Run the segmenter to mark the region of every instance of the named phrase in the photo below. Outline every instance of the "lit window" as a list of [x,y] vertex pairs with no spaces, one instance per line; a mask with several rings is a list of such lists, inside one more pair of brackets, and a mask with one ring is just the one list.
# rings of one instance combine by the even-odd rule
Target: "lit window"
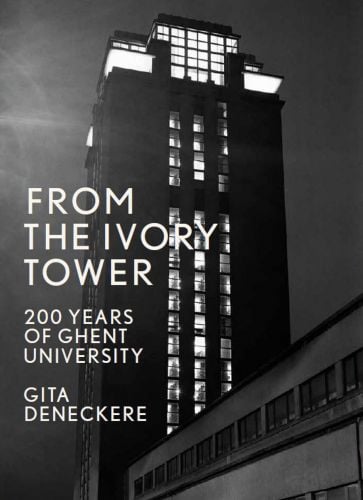
[[178,426],[176,426],[168,425],[167,428],[167,434],[169,434],[173,432],[173,431],[177,429]]
[[167,399],[170,400],[179,400],[180,392],[179,381],[175,379],[172,380],[168,380]]
[[220,273],[230,274],[230,256],[227,254],[220,254]]
[[223,360],[221,363],[221,381],[224,382],[231,382],[232,380],[232,370],[231,361],[227,361]]
[[179,367],[180,369],[179,361],[179,357],[170,357],[169,355],[168,360],[168,377],[174,378],[178,378],[179,376]]
[[220,73],[211,72],[211,80],[217,85],[224,85],[224,74]]
[[201,411],[205,409],[205,404],[201,403],[195,403],[194,408],[194,413],[197,414],[201,412]]
[[200,335],[205,335],[206,327],[206,323],[205,316],[201,314],[195,314],[194,321],[194,330],[195,334]]
[[194,378],[197,379],[202,379],[202,380],[206,378],[206,372],[205,359],[195,359],[194,364]]
[[226,51],[228,52],[237,53],[238,49],[238,40],[236,39],[230,38],[226,38]]
[[227,103],[223,102],[218,102],[217,105],[217,112],[219,117],[223,118],[227,118]]
[[169,127],[172,128],[176,129],[180,129],[180,119],[179,112],[175,111],[170,111],[169,122]]
[[204,154],[203,152],[195,151],[194,154],[194,169],[197,170],[204,170]]
[[180,266],[180,259],[179,250],[178,250],[171,248],[169,250],[169,267],[174,268],[179,268]]
[[224,137],[219,137],[218,140],[218,150],[219,154],[226,155],[228,155],[228,148],[227,139]]
[[178,148],[170,148],[169,151],[169,165],[176,167],[174,166],[180,167],[180,152]]
[[206,288],[205,283],[205,273],[201,272],[196,272],[195,275],[194,285],[194,289],[197,291],[205,291]]
[[169,272],[169,288],[172,289],[176,289],[176,290],[180,289],[181,282],[180,277],[179,271],[174,269],[170,269]]
[[205,215],[204,211],[195,211],[194,218],[194,222],[197,223],[197,222],[202,225],[205,224]]
[[204,250],[206,245],[206,242],[204,237],[199,231],[195,232],[194,241],[194,247],[195,249]]
[[194,355],[197,357],[205,357],[206,353],[206,341],[205,337],[200,336],[196,336],[194,340]]
[[[193,81],[197,81],[198,77],[198,71],[195,69],[188,68],[188,75]],[[188,58],[188,65],[192,65],[193,64],[193,60],[189,60]],[[196,64],[196,59],[195,61],[195,66]]]
[[170,129],[169,136],[169,146],[177,148],[180,148],[180,138],[179,131],[174,129]]
[[230,228],[229,215],[227,214],[220,214],[219,217],[219,228],[222,233],[228,233],[230,232]]
[[232,357],[231,339],[226,339],[222,338],[221,341],[220,357],[223,359],[231,359]]
[[211,51],[215,53],[224,54],[224,46],[222,45],[211,44]]
[[171,55],[171,62],[175,64],[182,65],[184,65],[184,61],[185,61],[184,57],[182,56]]
[[174,226],[170,226],[169,229],[169,247],[175,247],[175,228]]
[[220,293],[227,295],[230,295],[231,292],[230,275],[226,274],[221,274],[220,277]]
[[206,382],[204,381],[196,381],[194,385],[194,401],[200,401],[205,402],[206,400]]
[[223,72],[224,70],[224,64],[219,63],[215,62],[211,62],[211,69],[212,71]]
[[224,45],[224,38],[220,36],[215,35],[211,35],[211,36],[210,40],[212,44],[215,44]]
[[227,137],[228,133],[227,122],[227,120],[222,118],[219,118],[218,121],[218,126],[217,131],[218,135]]
[[170,424],[178,424],[179,422],[179,404],[177,403],[168,403],[167,408],[167,423]]
[[232,386],[232,384],[230,383],[221,383],[221,395],[222,395],[231,390]]
[[220,313],[223,315],[227,315],[225,316],[231,315],[231,305],[230,296],[226,295],[221,295],[220,298]]
[[167,26],[158,25],[157,28],[157,33],[168,35],[169,35],[169,27]]
[[218,177],[218,188],[219,192],[228,192],[229,188],[229,179],[228,175],[223,175],[219,174]]
[[168,317],[168,331],[172,333],[179,332],[180,330],[180,326],[179,313],[171,312],[169,312]]
[[205,294],[201,293],[196,293],[195,296],[194,302],[194,306],[195,312],[200,313],[205,313],[206,309],[205,303],[206,297],[205,299]]
[[181,221],[180,220],[179,208],[171,207],[169,209],[169,225],[173,225]]
[[244,65],[244,69],[247,71],[256,72],[260,72],[261,70],[262,69],[258,66],[250,64],[245,63]]
[[184,57],[185,55],[185,48],[181,47],[173,46],[171,46],[171,54],[174,55],[180,56]]
[[204,151],[204,135],[199,133],[194,133],[194,137],[193,146],[194,151]]
[[171,35],[174,36],[182,38],[186,37],[185,36],[185,31],[183,29],[175,28],[171,28]]
[[195,269],[199,271],[204,271],[205,269],[205,252],[197,251],[195,251],[194,266]]
[[179,292],[175,291],[169,291],[168,309],[171,311],[179,311],[180,309],[180,303]]
[[179,168],[170,167],[169,170],[169,185],[174,186],[180,186],[180,172]]
[[211,55],[211,61],[219,63],[224,63],[224,55],[213,53]]
[[219,244],[220,252],[225,253],[230,253],[230,243],[229,234],[227,233],[221,233],[220,236]]
[[185,75],[185,70],[183,66],[181,66],[171,65],[171,76],[175,78],[183,79]]
[[169,334],[168,337],[168,354],[174,355],[178,355],[179,353],[179,335],[173,334]]
[[204,172],[202,171],[194,171],[194,180],[200,181],[204,181],[205,177]]
[[197,33],[196,31],[188,30],[187,33],[188,39],[197,40]]
[[196,132],[203,133],[204,131],[204,120],[203,116],[199,115],[194,115],[193,120],[193,131]]

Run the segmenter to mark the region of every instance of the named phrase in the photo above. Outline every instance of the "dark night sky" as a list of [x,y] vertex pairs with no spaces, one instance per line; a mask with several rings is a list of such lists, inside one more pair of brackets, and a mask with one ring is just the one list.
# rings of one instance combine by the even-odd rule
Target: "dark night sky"
[[24,233],[26,190],[28,186],[62,186],[70,191],[84,184],[85,139],[95,98],[95,88],[107,38],[116,29],[147,33],[154,17],[161,12],[212,21],[233,26],[234,32],[242,34],[241,51],[255,53],[268,72],[286,75],[280,96],[286,101],[283,113],[283,125],[292,333],[295,340],[362,291],[363,282],[361,256],[363,248],[362,211],[362,35],[362,1],[322,0],[226,0],[222,1],[90,0],[0,0],[0,200],[3,225],[0,238],[2,279],[1,296],[2,318],[2,337],[0,386],[2,395],[1,408],[1,462],[0,495],[3,500],[40,499],[67,500],[71,498],[73,474],[74,428],[73,424],[24,424],[22,410],[22,392],[27,385],[63,383],[74,396],[76,385],[76,369],[65,366],[25,366],[22,357],[23,310],[27,307],[76,307],[80,302],[80,290],[72,286],[54,289],[39,286],[33,289],[26,288],[23,261],[26,252]]

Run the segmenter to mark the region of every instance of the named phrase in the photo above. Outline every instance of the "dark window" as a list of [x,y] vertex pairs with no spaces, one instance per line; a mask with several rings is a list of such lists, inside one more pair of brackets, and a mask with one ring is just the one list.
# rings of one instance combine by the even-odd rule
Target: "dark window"
[[197,466],[201,466],[207,463],[211,460],[212,456],[212,439],[211,437],[204,440],[197,445]]
[[346,358],[343,363],[344,377],[344,384],[345,392],[349,392],[356,389],[363,387],[363,349],[361,349],[352,355]]
[[174,479],[178,476],[178,456],[175,457],[167,462],[167,480],[170,481]]
[[305,414],[315,410],[325,405],[336,398],[336,392],[335,371],[334,367],[330,367],[330,368],[312,378],[300,386],[301,401],[302,413]]
[[155,469],[155,486],[158,486],[164,483],[165,481],[165,467],[163,463],[162,465],[161,465]]
[[269,432],[274,429],[282,426],[286,424],[295,418],[295,411],[294,396],[293,389],[275,399],[267,404],[267,428]]
[[216,434],[216,456],[219,456],[232,450],[234,446],[234,428],[233,424],[232,424]]
[[193,467],[193,448],[190,448],[181,454],[181,474],[185,474],[191,471]]
[[258,410],[251,413],[245,417],[238,421],[239,444],[241,445],[258,437],[262,435],[261,420],[261,412],[262,411]]
[[136,479],[134,483],[134,486],[135,496],[141,495],[143,492],[143,478],[141,477],[137,479]]
[[152,489],[154,485],[154,482],[153,471],[148,472],[150,473],[145,474],[144,479],[144,491],[146,491]]

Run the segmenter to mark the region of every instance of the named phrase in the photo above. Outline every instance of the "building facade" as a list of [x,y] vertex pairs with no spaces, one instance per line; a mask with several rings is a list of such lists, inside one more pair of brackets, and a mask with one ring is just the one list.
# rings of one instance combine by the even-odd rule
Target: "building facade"
[[282,355],[236,387],[190,423],[159,443],[132,463],[127,472],[130,500],[139,498],[145,500],[169,498],[181,500],[207,499],[240,500],[362,500],[363,404],[363,294],[345,307],[294,344]]
[[[283,78],[263,73],[263,66],[253,56],[239,52],[239,38],[230,27],[161,14],[154,22],[148,36],[118,31],[109,40],[98,86],[98,99],[94,109],[86,164],[89,185],[101,193],[106,186],[118,191],[133,188],[135,218],[140,226],[156,221],[170,228],[169,247],[157,252],[148,252],[140,243],[132,247],[133,257],[147,257],[152,263],[152,287],[89,286],[85,291],[84,307],[111,309],[123,306],[133,309],[132,346],[145,349],[140,366],[121,365],[87,366],[80,376],[79,402],[88,403],[146,405],[149,409],[147,423],[80,425],[78,444],[79,469],[75,499],[122,498],[125,488],[119,474],[131,459],[168,433],[173,432],[286,347],[289,342],[289,311],[281,122],[282,102],[276,92]],[[117,235],[111,234],[110,250],[105,254],[99,239],[99,229],[104,223],[131,226],[130,218],[121,207],[108,216],[96,215],[91,218],[93,247],[89,257],[120,258]],[[182,222],[194,228],[189,247],[175,247],[175,226]],[[217,226],[208,249],[199,225]]]

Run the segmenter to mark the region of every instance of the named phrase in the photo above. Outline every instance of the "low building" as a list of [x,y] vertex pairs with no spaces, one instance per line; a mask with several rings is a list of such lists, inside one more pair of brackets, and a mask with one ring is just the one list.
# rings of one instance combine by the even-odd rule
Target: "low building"
[[158,499],[169,498],[184,500],[204,499],[213,500],[265,500],[270,499],[293,500],[355,500],[362,499],[363,405],[363,294],[295,343],[276,359],[242,382],[189,422],[157,444],[131,464],[127,470],[128,498]]

